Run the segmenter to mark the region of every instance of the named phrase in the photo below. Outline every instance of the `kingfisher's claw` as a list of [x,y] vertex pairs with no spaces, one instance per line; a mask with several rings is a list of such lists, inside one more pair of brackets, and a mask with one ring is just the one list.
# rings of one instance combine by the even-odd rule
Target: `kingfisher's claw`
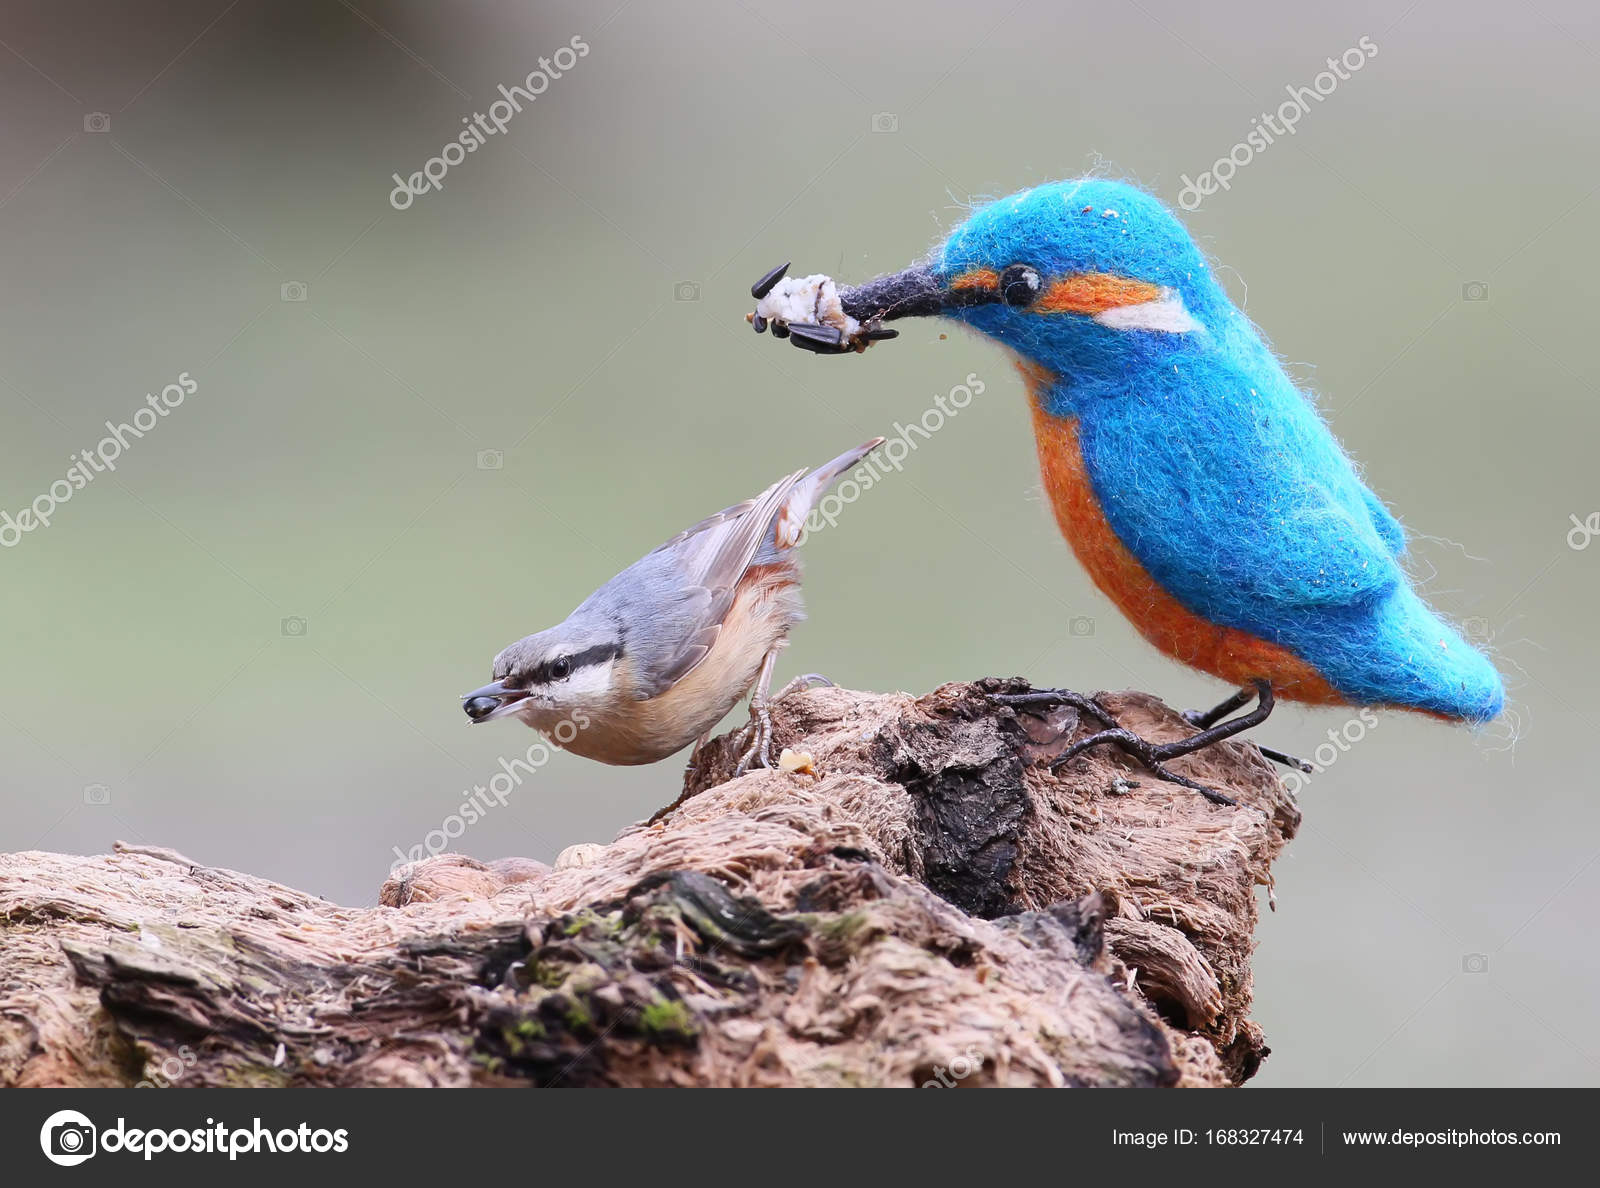
[[[1096,719],[1102,728],[1072,744],[1048,763],[1051,771],[1055,771],[1086,750],[1103,745],[1113,745],[1136,758],[1145,767],[1164,780],[1187,787],[1216,804],[1238,808],[1237,800],[1167,768],[1166,761],[1204,748],[1260,723],[1270,714],[1274,702],[1270,686],[1262,680],[1205,716],[1204,728],[1190,737],[1170,743],[1153,743],[1120,726],[1112,712],[1096,700],[1065,689],[1035,690],[1017,694],[990,694],[990,699],[1019,711],[1032,713],[1067,705]],[[1260,702],[1251,713],[1223,721],[1216,721],[1248,701],[1252,691]]]

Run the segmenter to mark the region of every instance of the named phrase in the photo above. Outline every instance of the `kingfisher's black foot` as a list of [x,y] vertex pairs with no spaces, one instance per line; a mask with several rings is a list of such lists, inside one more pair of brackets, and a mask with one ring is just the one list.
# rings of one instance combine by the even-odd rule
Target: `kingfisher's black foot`
[[1166,761],[1206,748],[1260,724],[1269,716],[1275,703],[1269,683],[1263,680],[1253,683],[1258,705],[1252,710],[1233,719],[1221,720],[1250,700],[1250,691],[1242,691],[1214,710],[1187,720],[1202,727],[1193,736],[1167,743],[1153,743],[1120,726],[1110,712],[1095,700],[1067,690],[1039,690],[1022,694],[994,694],[994,701],[1023,709],[1045,709],[1067,704],[1094,718],[1105,728],[1071,745],[1049,765],[1052,771],[1093,747],[1110,744],[1132,755],[1159,777],[1198,792],[1214,803],[1237,807],[1237,800],[1168,769]]
[[[1202,730],[1209,728],[1249,702],[1257,691],[1253,688],[1241,689],[1208,711],[1189,710],[1182,713],[1183,718],[1190,724]],[[1312,764],[1276,749],[1256,744],[1259,751],[1268,760],[1299,771],[1305,774],[1312,774],[1315,770]]]
[[1116,726],[1116,720],[1109,710],[1093,699],[1066,689],[1049,689],[1016,694],[991,694],[989,699],[997,703],[1024,710],[1046,710],[1063,706],[1069,706],[1089,715],[1105,726]]

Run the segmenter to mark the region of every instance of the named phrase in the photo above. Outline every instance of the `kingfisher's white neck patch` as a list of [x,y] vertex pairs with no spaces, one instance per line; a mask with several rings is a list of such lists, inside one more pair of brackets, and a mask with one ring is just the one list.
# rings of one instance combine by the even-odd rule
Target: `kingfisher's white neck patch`
[[1174,289],[1164,289],[1161,296],[1156,300],[1118,306],[1093,314],[1093,320],[1108,327],[1123,330],[1144,330],[1171,333],[1188,333],[1202,330],[1201,325],[1189,314],[1178,291]]

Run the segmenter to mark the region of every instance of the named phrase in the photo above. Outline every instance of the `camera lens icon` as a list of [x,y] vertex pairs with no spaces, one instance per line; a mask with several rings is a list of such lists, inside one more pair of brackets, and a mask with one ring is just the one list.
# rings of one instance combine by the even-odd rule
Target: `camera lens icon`
[[1466,301],[1489,301],[1489,284],[1485,281],[1467,281],[1462,286],[1462,299]]
[[503,452],[496,449],[488,449],[479,452],[477,456],[477,467],[481,470],[499,470],[503,468]]
[[97,134],[109,133],[111,125],[111,116],[104,112],[89,112],[84,115],[83,122],[83,128],[86,133]]
[[97,1149],[97,1129],[85,1115],[73,1110],[63,1110],[50,1115],[41,1127],[40,1140],[42,1151],[51,1162],[61,1166],[75,1166],[94,1156]]
[[304,637],[307,633],[307,620],[300,616],[290,616],[282,619],[280,623],[281,634],[285,637]]
[[1068,628],[1070,637],[1089,637],[1095,635],[1095,620],[1088,616],[1076,616],[1069,620]]
[[701,297],[701,284],[691,281],[680,281],[674,285],[674,300],[680,302],[698,302]]
[[289,281],[280,284],[280,300],[284,302],[305,302],[308,298],[308,287],[305,282]]

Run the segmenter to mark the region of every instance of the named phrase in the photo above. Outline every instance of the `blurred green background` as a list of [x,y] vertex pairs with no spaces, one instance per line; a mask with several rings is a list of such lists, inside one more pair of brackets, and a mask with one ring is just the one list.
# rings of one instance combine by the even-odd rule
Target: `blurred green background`
[[[0,12],[0,398],[5,446],[0,508],[15,514],[181,371],[199,390],[42,527],[0,552],[0,606],[10,627],[0,707],[1,848],[99,852],[118,838],[160,844],[355,904],[371,903],[395,853],[415,845],[534,737],[512,724],[469,729],[457,704],[506,642],[552,623],[623,565],[697,518],[920,413],[972,372],[988,390],[808,547],[810,611],[777,675],[816,669],[854,687],[924,691],[948,679],[1015,673],[1083,689],[1141,686],[1180,706],[1212,703],[1223,690],[1154,654],[1087,583],[1042,505],[1024,399],[1011,365],[989,344],[926,322],[861,358],[819,359],[748,331],[749,283],[777,261],[855,281],[914,260],[977,199],[1093,169],[1138,180],[1168,200],[1363,35],[1380,52],[1186,221],[1418,540],[1417,565],[1431,599],[1498,654],[1512,689],[1512,714],[1480,735],[1391,714],[1302,793],[1306,827],[1277,868],[1276,907],[1260,927],[1255,1012],[1275,1051],[1256,1084],[1596,1084],[1600,1047],[1579,1015],[1600,992],[1600,953],[1588,940],[1600,879],[1594,771],[1597,550],[1570,548],[1568,532],[1595,512],[1597,125],[1600,16],[1578,3],[1354,5],[1314,14],[1277,4],[622,4],[187,2],[131,6],[6,0]],[[454,846],[485,859],[605,840],[670,797],[682,764],[612,770],[560,754]],[[592,51],[407,211],[391,207],[392,174],[417,171],[478,111],[576,35]],[[1287,708],[1263,738],[1308,754],[1347,714]]]

